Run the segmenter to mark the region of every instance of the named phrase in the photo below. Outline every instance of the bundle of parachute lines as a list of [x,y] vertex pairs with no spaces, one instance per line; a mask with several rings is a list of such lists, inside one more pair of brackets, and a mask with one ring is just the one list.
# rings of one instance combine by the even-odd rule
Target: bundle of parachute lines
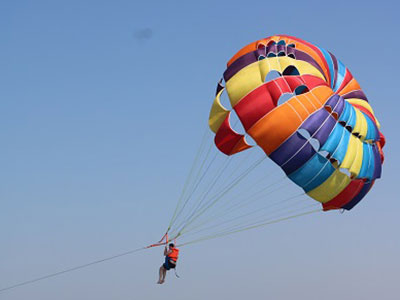
[[280,35],[266,38],[249,44],[236,53],[228,62],[223,77],[218,84],[208,121],[209,129],[205,133],[167,231],[172,239],[180,238],[182,245],[259,227],[315,212],[339,209],[350,210],[368,194],[377,178],[381,177],[385,139],[380,130],[380,125],[365,94],[348,69],[334,55],[320,47],[295,37]]

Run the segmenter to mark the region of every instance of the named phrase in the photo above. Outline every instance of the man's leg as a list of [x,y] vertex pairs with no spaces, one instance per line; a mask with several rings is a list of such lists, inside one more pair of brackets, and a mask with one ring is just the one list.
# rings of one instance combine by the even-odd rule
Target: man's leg
[[164,280],[165,276],[163,276],[164,272],[162,271],[166,269],[162,266],[164,265],[162,265],[159,270],[159,279],[157,283],[160,284],[162,284]]
[[163,266],[162,268],[162,277],[161,284],[164,283],[166,277],[166,273],[167,271]]

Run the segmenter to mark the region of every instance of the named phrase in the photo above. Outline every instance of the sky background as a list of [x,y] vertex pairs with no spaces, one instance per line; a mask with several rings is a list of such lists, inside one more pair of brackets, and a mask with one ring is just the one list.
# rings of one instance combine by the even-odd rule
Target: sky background
[[157,270],[162,261],[162,249],[152,249],[0,294],[0,299],[20,300],[27,299],[56,300],[75,299],[163,299],[169,295],[175,299],[294,299],[298,300],[397,299],[400,291],[398,280],[400,265],[398,170],[399,129],[398,56],[399,4],[395,1],[274,1],[9,1],[0,2],[0,266],[0,288],[152,243],[162,235],[168,223],[205,127],[216,84],[225,68],[226,61],[243,46],[258,39],[276,34],[294,35],[328,49],[348,67],[365,91],[380,121],[387,140],[383,176],[362,203],[350,212],[318,214],[243,233],[182,248],[179,280],[169,273],[165,286],[156,285]]

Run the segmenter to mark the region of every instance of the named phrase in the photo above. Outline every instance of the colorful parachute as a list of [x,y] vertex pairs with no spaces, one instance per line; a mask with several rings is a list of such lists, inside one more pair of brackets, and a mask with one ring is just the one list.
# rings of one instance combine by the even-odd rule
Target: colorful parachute
[[246,133],[262,148],[266,155],[282,168],[288,177],[314,199],[321,202],[324,210],[339,209],[351,209],[368,193],[377,178],[381,177],[381,167],[384,159],[382,149],[386,140],[379,129],[380,125],[364,93],[350,72],[333,54],[321,48],[295,37],[281,35],[266,38],[247,45],[231,58],[221,80],[218,85],[215,99],[210,112],[209,125],[215,136],[215,144],[221,152],[231,155],[252,147],[246,140],[246,136],[235,131],[230,124],[231,111],[223,106],[220,99],[222,92],[227,92],[232,108],[240,120]]

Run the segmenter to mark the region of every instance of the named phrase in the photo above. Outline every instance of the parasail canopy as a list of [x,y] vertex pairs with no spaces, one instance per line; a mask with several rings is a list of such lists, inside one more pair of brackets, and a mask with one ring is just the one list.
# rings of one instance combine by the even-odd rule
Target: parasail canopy
[[[365,94],[346,66],[331,53],[324,49],[295,37],[279,35],[259,40],[244,47],[229,60],[222,80],[218,83],[216,95],[209,117],[209,127],[215,134],[214,143],[219,150],[229,156],[251,148],[245,137],[251,137],[264,153],[282,169],[290,180],[302,188],[307,195],[321,203],[324,210],[339,209],[349,210],[359,203],[372,187],[376,179],[381,177],[381,171],[384,158],[382,150],[386,140],[380,130],[380,125]],[[237,115],[244,129],[244,133],[239,133],[233,129],[230,120],[232,113]],[[220,100],[222,93],[227,93],[231,107],[224,107]]]

